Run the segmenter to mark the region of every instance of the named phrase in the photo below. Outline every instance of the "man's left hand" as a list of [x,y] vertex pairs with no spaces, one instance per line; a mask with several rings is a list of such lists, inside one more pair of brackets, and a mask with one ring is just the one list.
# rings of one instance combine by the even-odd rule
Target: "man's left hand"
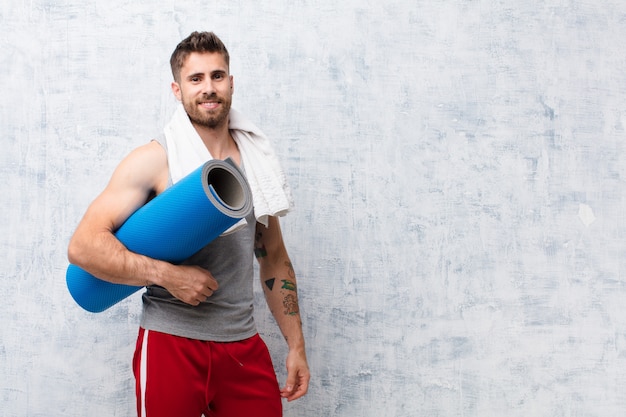
[[305,395],[308,389],[310,375],[305,352],[298,350],[290,350],[286,362],[287,371],[288,373],[285,385],[281,390],[281,396],[289,401],[295,400]]

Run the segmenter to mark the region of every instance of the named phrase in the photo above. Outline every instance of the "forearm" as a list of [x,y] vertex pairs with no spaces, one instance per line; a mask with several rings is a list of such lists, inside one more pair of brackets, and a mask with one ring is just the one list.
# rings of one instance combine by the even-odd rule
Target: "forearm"
[[291,402],[305,395],[308,389],[310,374],[308,367],[299,306],[297,294],[297,284],[293,268],[289,260],[286,259],[275,267],[261,267],[261,275],[265,295],[268,305],[276,320],[289,348],[289,352],[286,359],[287,377],[285,384],[281,391],[281,396]]
[[298,299],[297,282],[294,270],[291,263],[287,257],[286,257],[272,263],[261,260],[260,275],[265,296],[268,306],[280,329],[291,351],[292,350],[302,350],[304,353],[305,343],[302,330],[302,325]]
[[103,280],[114,283],[137,286],[144,286],[159,283],[164,275],[166,270],[170,264],[131,252],[111,233],[105,231],[89,235],[93,238],[83,238],[79,230],[71,239],[68,249],[68,257],[69,261],[95,276]]

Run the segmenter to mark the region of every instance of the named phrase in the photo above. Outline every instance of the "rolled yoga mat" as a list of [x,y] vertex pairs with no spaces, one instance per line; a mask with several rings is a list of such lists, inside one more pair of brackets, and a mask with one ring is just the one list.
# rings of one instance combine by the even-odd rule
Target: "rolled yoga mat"
[[[131,251],[156,259],[177,263],[189,257],[251,213],[253,208],[251,191],[244,175],[231,161],[210,160],[140,208],[129,217],[115,233],[116,237]],[[81,307],[90,312],[102,312],[137,291],[142,287],[111,283],[97,278],[76,265],[70,264],[66,273],[67,286],[73,298]]]

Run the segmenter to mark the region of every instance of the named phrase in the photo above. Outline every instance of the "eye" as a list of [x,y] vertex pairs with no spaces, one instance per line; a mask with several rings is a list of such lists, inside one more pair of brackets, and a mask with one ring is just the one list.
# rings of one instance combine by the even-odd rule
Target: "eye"
[[213,79],[216,80],[221,80],[225,78],[225,74],[220,72],[218,72],[213,74]]

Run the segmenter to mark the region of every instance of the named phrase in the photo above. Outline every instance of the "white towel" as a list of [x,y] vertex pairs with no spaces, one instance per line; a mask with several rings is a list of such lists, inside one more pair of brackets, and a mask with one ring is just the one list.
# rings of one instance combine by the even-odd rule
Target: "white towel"
[[[231,108],[229,115],[229,128],[240,152],[245,173],[252,192],[255,219],[267,227],[269,216],[283,216],[293,208],[293,198],[284,173],[269,140],[259,129],[236,110]],[[177,182],[209,160],[213,159],[193,125],[181,104],[164,130],[168,151],[168,161],[170,173],[173,183]]]

